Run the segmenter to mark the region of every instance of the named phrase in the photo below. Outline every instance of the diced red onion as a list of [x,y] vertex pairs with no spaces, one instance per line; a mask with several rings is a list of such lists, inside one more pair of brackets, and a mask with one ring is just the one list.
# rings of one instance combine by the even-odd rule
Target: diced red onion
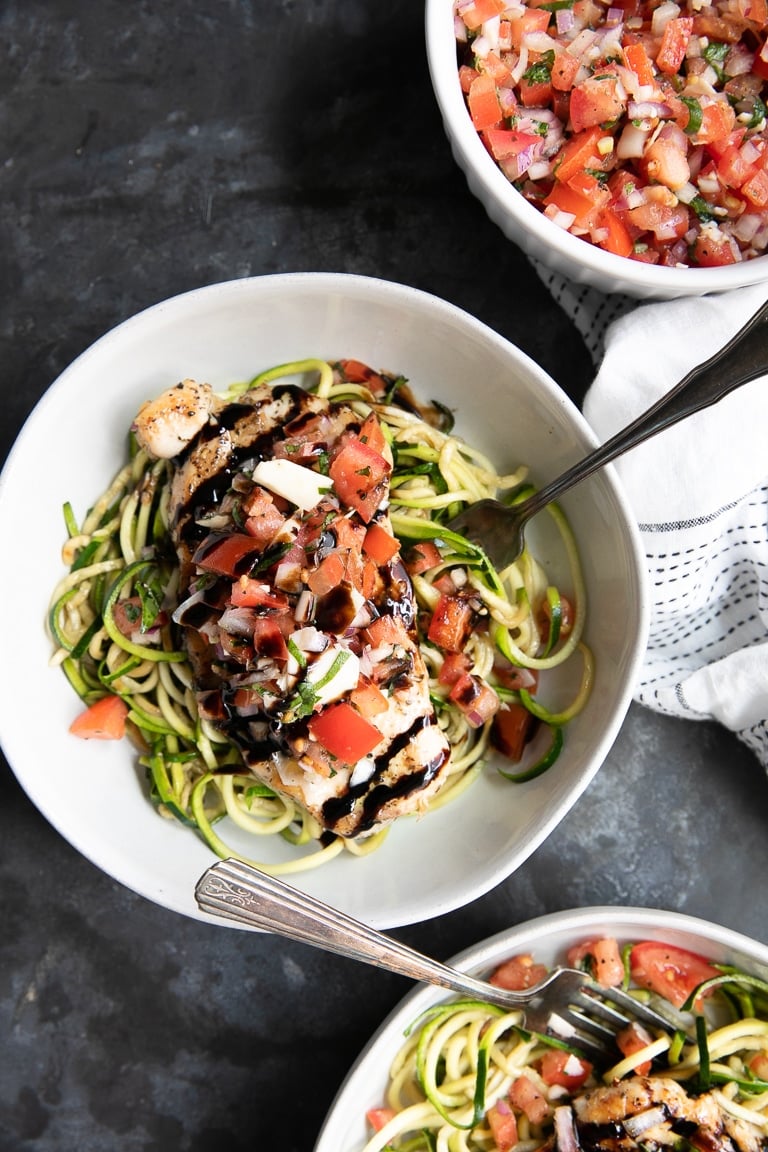
[[624,1129],[632,1139],[637,1140],[642,1133],[655,1126],[665,1122],[666,1116],[664,1109],[660,1107],[653,1107],[641,1113],[629,1116],[623,1121]]
[[305,623],[311,620],[314,616],[316,604],[316,598],[310,590],[304,589],[299,596],[294,611],[294,619],[299,623]]
[[672,19],[678,17],[680,13],[680,9],[678,5],[671,0],[664,0],[666,1],[653,11],[651,22],[651,31],[653,36],[661,36],[667,23]]
[[606,13],[606,25],[612,27],[622,22],[624,17],[624,10],[621,8],[613,7],[609,7]]
[[616,144],[616,155],[622,160],[642,157],[650,132],[629,122],[624,128]]
[[563,8],[556,11],[556,25],[558,34],[563,35],[572,30],[575,25],[575,20],[572,8]]
[[668,103],[660,101],[645,101],[629,100],[627,107],[627,113],[630,119],[642,119],[647,117],[660,119],[672,115],[672,109]]
[[735,236],[744,243],[750,243],[756,235],[761,225],[761,219],[758,214],[745,212],[734,222],[732,230]]
[[556,1141],[558,1152],[579,1152],[579,1146],[575,1130],[573,1109],[568,1105],[561,1105],[554,1109],[553,1117]]

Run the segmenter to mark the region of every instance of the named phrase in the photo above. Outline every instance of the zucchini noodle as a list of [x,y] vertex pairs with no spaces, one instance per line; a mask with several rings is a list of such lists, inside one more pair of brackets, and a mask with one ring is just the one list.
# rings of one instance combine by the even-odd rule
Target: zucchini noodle
[[[625,987],[679,1024],[677,1035],[647,1036],[643,1046],[610,1068],[595,1068],[563,1042],[526,1031],[522,1010],[509,1011],[480,1001],[450,1000],[431,1006],[407,1027],[404,1040],[390,1064],[382,1105],[366,1113],[372,1134],[360,1152],[490,1152],[499,1148],[515,1152],[531,1152],[559,1147],[555,1111],[566,1107],[574,1124],[573,1147],[647,1152],[668,1147],[708,1147],[744,1151],[767,1146],[768,1127],[768,983],[722,965],[723,976],[699,984],[680,1010],[674,1009],[659,993],[635,988],[627,975]],[[545,1062],[557,1052],[561,1058],[560,1067],[575,1080],[568,1088]],[[754,1127],[745,1133],[732,1125],[746,1122]],[[578,1125],[583,1123],[585,1145],[581,1145]],[[575,1067],[562,1063],[571,1057],[579,1061]],[[578,1098],[579,1104],[571,1113],[570,1100]]]
[[[195,828],[216,855],[237,858],[276,875],[314,868],[343,851],[360,857],[374,851],[386,837],[386,828],[354,841],[329,834],[293,799],[275,793],[246,769],[234,744],[198,713],[192,670],[172,614],[178,603],[178,566],[168,527],[172,464],[141,451],[130,433],[130,458],[79,524],[70,504],[63,507],[67,537],[61,553],[68,570],[52,592],[47,623],[56,648],[51,662],[61,668],[86,707],[112,694],[127,706],[127,730],[147,774],[151,796],[160,814]],[[453,698],[449,653],[428,636],[429,619],[448,586],[470,604],[475,622],[461,654],[463,673],[494,694],[495,708],[522,710],[534,727],[550,732],[548,740],[535,737],[521,773],[501,773],[512,779],[529,779],[553,763],[562,745],[561,727],[587,702],[592,680],[592,657],[582,639],[586,615],[586,598],[578,551],[566,518],[555,505],[548,509],[561,538],[570,573],[567,598],[549,584],[545,572],[528,551],[504,571],[496,571],[481,548],[445,527],[462,508],[483,498],[517,499],[526,476],[525,468],[500,476],[486,457],[445,428],[445,411],[438,406],[419,407],[404,380],[378,376],[389,386],[385,395],[345,378],[340,365],[312,359],[272,368],[246,383],[234,383],[221,398],[231,401],[254,387],[299,374],[316,378],[309,390],[328,401],[348,404],[363,418],[375,411],[393,458],[388,512],[405,558],[421,545],[430,545],[438,559],[412,572],[421,650],[430,675],[430,696],[452,750],[447,779],[428,807],[435,810],[459,797],[480,776],[495,739],[492,715],[476,715]],[[537,676],[575,657],[583,664],[580,683],[569,705],[552,712],[536,699]],[[243,855],[222,839],[216,827],[224,818],[257,844],[264,836],[279,836],[297,849],[288,861],[275,863]],[[514,677],[498,678],[500,662]]]

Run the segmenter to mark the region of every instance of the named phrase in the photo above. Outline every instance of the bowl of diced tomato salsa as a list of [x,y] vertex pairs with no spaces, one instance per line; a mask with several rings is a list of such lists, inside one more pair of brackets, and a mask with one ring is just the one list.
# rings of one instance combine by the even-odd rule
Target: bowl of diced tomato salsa
[[668,298],[722,291],[768,279],[768,2],[762,0],[462,0],[426,0],[427,54],[433,85],[453,154],[492,220],[533,259],[579,283],[643,298]]

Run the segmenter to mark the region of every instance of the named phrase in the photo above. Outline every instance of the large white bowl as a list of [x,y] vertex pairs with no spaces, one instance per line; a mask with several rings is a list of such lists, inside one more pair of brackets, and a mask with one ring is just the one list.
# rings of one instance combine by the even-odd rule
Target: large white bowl
[[[141,402],[188,375],[221,387],[272,365],[303,357],[354,358],[406,375],[424,398],[436,397],[457,410],[458,428],[503,468],[525,460],[537,482],[552,477],[594,444],[594,436],[570,400],[530,359],[481,323],[437,298],[392,283],[346,275],[308,273],[247,279],[202,288],[152,307],[104,336],[69,367],[45,394],[23,429],[0,477],[0,536],[17,543],[0,576],[0,599],[6,605],[0,741],[19,781],[43,814],[80,852],[114,878],[148,898],[190,916],[205,918],[194,903],[194,883],[215,858],[195,833],[154,813],[129,743],[82,742],[67,733],[80,704],[60,670],[48,667],[51,649],[43,624],[52,587],[62,574],[63,502],[68,499],[81,516],[120,465],[127,428]],[[510,785],[491,768],[461,800],[420,820],[407,819],[394,829],[381,850],[361,860],[345,854],[295,882],[316,895],[379,927],[424,920],[460,906],[492,888],[520,865],[569,810],[600,766],[625,716],[645,642],[648,612],[643,561],[633,520],[613,474],[607,471],[564,500],[582,550],[592,611],[586,635],[596,657],[596,680],[589,708],[566,729],[566,750],[550,772],[526,785]],[[255,844],[220,826],[224,838],[250,856],[275,861],[296,851],[275,836]],[[544,515],[531,539],[556,578],[563,564]],[[572,690],[564,673],[562,693]]]
[[433,87],[447,136],[455,159],[465,175],[470,190],[481,202],[492,221],[530,257],[578,284],[590,285],[607,293],[624,293],[634,297],[666,299],[720,292],[768,280],[768,255],[725,267],[678,269],[654,266],[612,254],[572,235],[549,220],[523,197],[504,176],[484,146],[469,117],[459,83],[452,0],[426,0],[425,18],[428,64]]
[[[453,962],[454,966],[485,978],[501,961],[518,953],[533,953],[536,960],[549,965],[564,961],[568,946],[593,937],[614,936],[622,943],[656,940],[682,947],[718,962],[730,963],[764,979],[768,978],[768,948],[727,928],[684,914],[638,908],[594,907],[546,915],[497,934],[483,942],[462,952]],[[432,1005],[446,999],[447,994],[439,989],[421,986],[405,998],[375,1033],[344,1081],[322,1127],[314,1152],[360,1152],[368,1137],[365,1118],[366,1110],[383,1105],[390,1063],[403,1043],[406,1028]]]

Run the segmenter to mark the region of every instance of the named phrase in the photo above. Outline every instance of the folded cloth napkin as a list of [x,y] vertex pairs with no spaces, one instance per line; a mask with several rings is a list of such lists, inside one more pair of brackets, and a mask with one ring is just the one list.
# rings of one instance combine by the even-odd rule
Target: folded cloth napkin
[[[664,713],[695,720],[715,719],[736,733],[768,769],[768,378],[762,377],[626,454],[614,463],[638,522],[647,561],[652,604],[649,642],[634,696],[640,703]],[[581,332],[598,368],[583,405],[584,415],[603,442],[646,409],[696,365],[718,351],[768,298],[768,283],[713,296],[647,304],[580,288],[539,269],[540,275]]]

